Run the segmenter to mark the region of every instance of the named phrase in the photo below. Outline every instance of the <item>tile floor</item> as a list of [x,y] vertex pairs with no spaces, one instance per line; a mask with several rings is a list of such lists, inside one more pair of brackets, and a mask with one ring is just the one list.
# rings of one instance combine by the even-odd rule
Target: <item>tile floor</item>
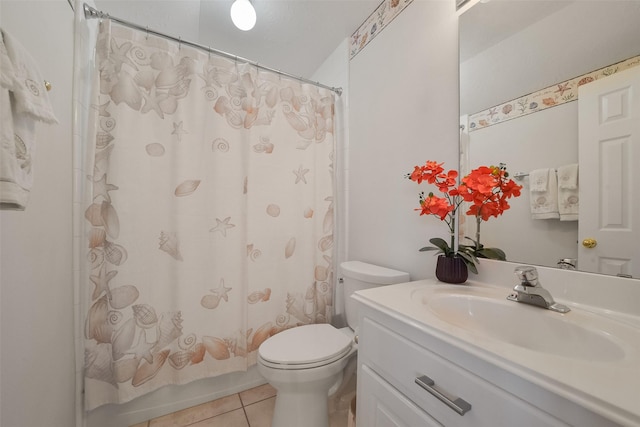
[[[270,427],[274,408],[276,391],[268,383],[245,391],[202,404],[131,426],[132,427],[260,427]],[[355,394],[356,383],[354,375],[341,391],[330,397],[329,405],[330,417],[330,427],[348,427],[349,406]]]

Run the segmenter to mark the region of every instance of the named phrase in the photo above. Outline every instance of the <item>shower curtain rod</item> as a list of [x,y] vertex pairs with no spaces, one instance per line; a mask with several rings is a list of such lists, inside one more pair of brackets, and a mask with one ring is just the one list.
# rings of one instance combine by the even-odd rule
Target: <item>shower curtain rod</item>
[[125,26],[147,32],[147,33],[175,41],[179,43],[210,52],[229,59],[236,61],[240,60],[258,68],[276,73],[283,76],[295,79],[302,82],[307,83],[333,91],[339,96],[342,94],[342,88],[331,87],[299,76],[294,75],[262,65],[257,62],[206,46],[185,40],[163,33],[151,29],[122,19],[111,16],[84,3],[83,7],[85,19],[95,19],[93,18],[108,19],[117,22]]

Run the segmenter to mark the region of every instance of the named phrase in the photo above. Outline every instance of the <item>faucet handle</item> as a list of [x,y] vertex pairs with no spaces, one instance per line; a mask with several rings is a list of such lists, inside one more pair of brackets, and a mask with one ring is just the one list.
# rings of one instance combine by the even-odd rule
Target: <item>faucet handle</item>
[[532,266],[519,266],[515,268],[514,272],[520,281],[522,286],[538,286],[538,274],[536,268]]

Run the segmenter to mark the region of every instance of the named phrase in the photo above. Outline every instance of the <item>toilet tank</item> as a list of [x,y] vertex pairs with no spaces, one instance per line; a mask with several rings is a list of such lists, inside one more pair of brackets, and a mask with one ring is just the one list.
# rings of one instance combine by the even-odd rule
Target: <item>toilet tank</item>
[[411,279],[408,273],[380,266],[357,261],[347,261],[340,264],[341,273],[345,302],[345,313],[347,322],[350,328],[354,330],[357,328],[358,316],[355,302],[350,298],[353,293],[360,290],[398,283],[408,282]]

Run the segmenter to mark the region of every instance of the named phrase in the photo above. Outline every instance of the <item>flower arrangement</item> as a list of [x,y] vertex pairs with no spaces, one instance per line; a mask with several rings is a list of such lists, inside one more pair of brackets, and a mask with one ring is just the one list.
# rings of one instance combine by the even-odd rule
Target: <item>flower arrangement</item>
[[[498,217],[511,207],[506,199],[520,196],[522,187],[510,179],[504,163],[500,163],[499,166],[481,166],[473,170],[462,179],[462,183],[459,188],[460,194],[464,201],[472,203],[466,214],[476,217],[476,240],[466,238],[472,240],[474,253],[477,257],[506,260],[506,254],[498,248],[485,248],[480,242],[480,227],[481,221],[488,221],[490,217]],[[461,245],[466,249],[466,245]]]
[[[482,166],[473,170],[458,183],[458,172],[454,170],[445,171],[440,162],[428,161],[422,166],[415,166],[412,173],[406,174],[409,179],[419,184],[425,181],[430,184],[434,184],[442,196],[435,195],[432,191],[425,195],[425,191],[420,193],[420,208],[414,209],[420,211],[420,215],[434,215],[447,224],[450,234],[450,243],[441,238],[433,238],[429,240],[435,247],[422,247],[420,251],[436,250],[446,257],[461,257],[470,271],[477,273],[477,257],[485,258],[506,259],[504,252],[497,248],[486,248],[479,243],[479,227],[480,221],[487,220],[492,216],[497,217],[503,214],[510,207],[507,199],[519,196],[521,187],[508,177],[508,173],[504,164],[497,166]],[[478,227],[475,240],[473,245],[459,245],[455,249],[456,221],[456,216],[463,202],[471,202],[470,206],[466,214],[476,216]]]

